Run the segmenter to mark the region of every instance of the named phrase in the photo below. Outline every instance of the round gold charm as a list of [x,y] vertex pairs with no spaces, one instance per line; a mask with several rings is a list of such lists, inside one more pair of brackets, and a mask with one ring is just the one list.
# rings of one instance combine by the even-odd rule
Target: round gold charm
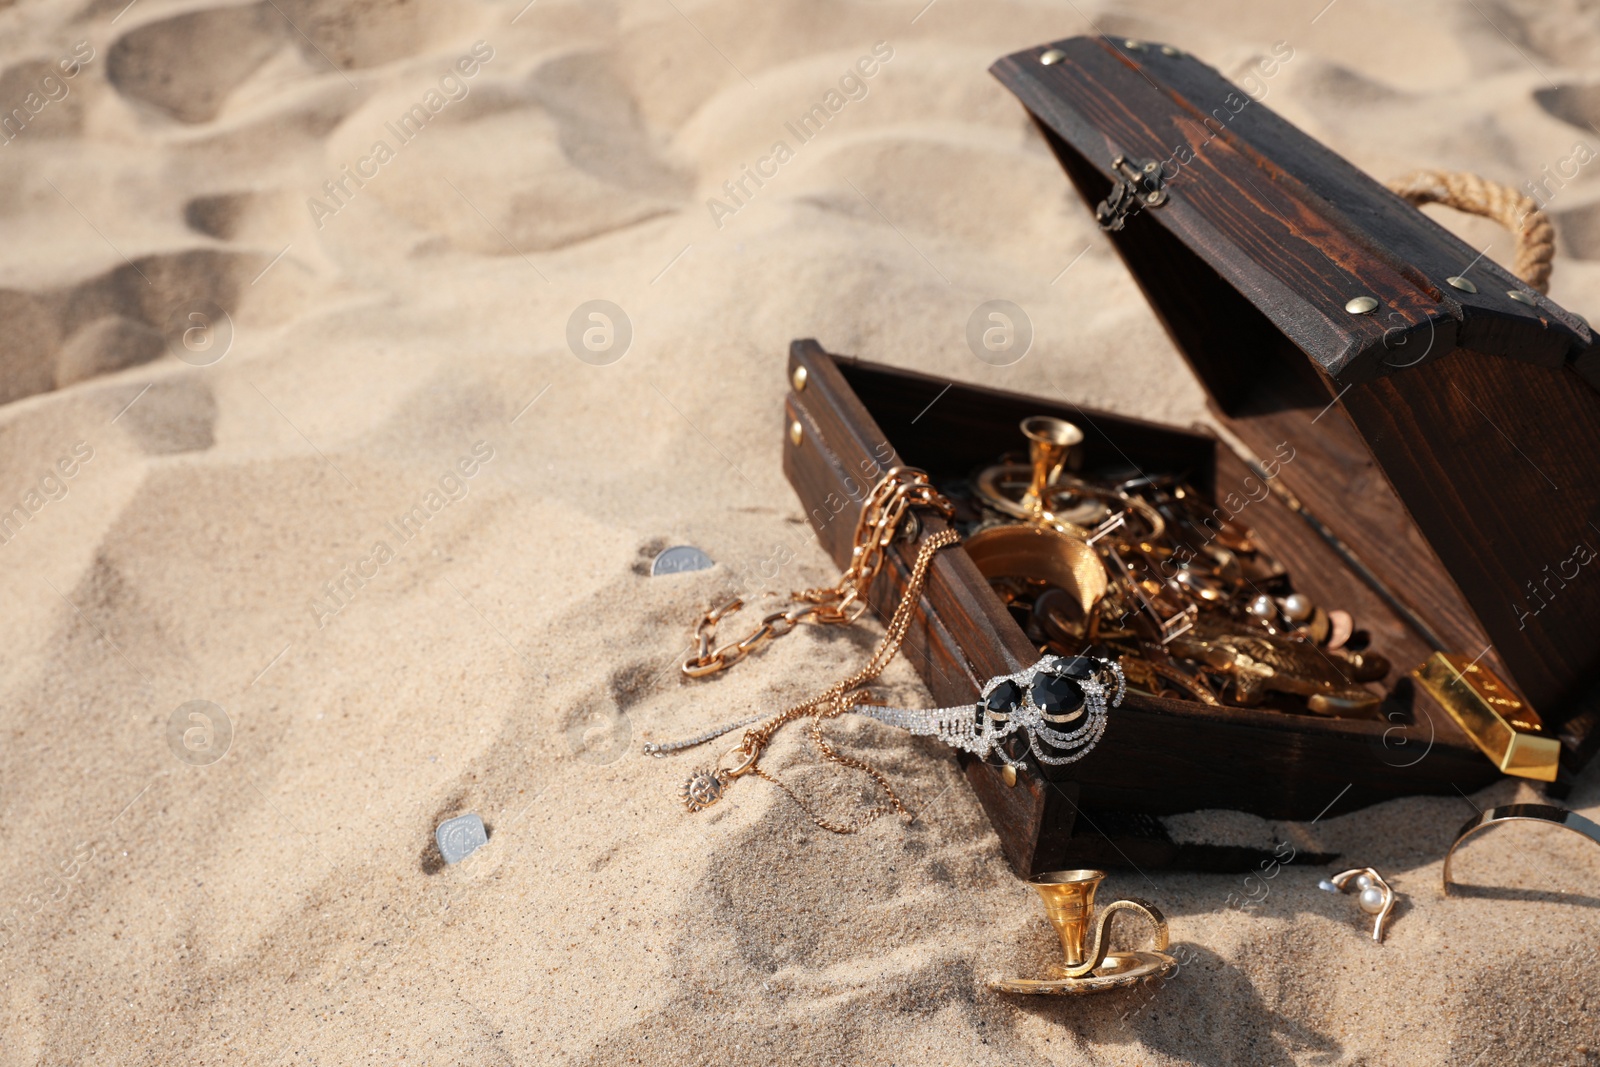
[[685,783],[681,793],[682,802],[689,812],[697,812],[717,802],[722,796],[724,788],[723,781],[712,770],[702,769],[696,771]]

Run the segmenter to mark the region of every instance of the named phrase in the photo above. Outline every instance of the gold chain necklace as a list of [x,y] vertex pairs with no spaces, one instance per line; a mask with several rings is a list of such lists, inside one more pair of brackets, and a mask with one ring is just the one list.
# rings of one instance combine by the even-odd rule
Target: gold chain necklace
[[907,467],[894,467],[880,479],[864,502],[853,536],[851,561],[835,587],[795,591],[790,598],[795,607],[767,615],[755,629],[744,638],[713,649],[717,623],[745,606],[739,596],[704,614],[696,628],[698,652],[682,664],[683,673],[694,678],[705,677],[730,667],[770,639],[790,633],[801,620],[827,624],[853,624],[867,608],[867,592],[884,563],[885,553],[913,505],[937,508],[947,519],[954,511],[949,501],[933,487],[924,471]]
[[[859,688],[879,675],[893,659],[908,631],[931,561],[937,550],[960,539],[954,530],[944,530],[923,541],[904,594],[874,652],[864,667],[815,697],[787,709],[756,728],[747,731],[739,745],[729,750],[713,768],[697,770],[684,785],[680,796],[689,812],[699,811],[720,799],[731,781],[750,772],[778,786],[822,829],[841,834],[854,833],[892,808],[905,818],[910,815],[883,773],[865,761],[839,753],[821,734],[821,721],[845,713],[869,696]],[[865,771],[888,796],[888,803],[877,805],[848,825],[832,822],[809,808],[791,789],[757,764],[773,735],[785,724],[801,717],[811,717],[809,736],[827,761]],[[655,751],[668,751],[669,746],[659,746]]]
[[[868,695],[861,687],[881,674],[898,651],[907,633],[935,552],[960,540],[957,532],[947,529],[923,540],[905,590],[873,654],[861,669],[813,698],[793,706],[751,730],[711,768],[697,770],[684,785],[680,796],[687,810],[696,813],[720,799],[733,779],[752,773],[781,788],[818,827],[839,834],[854,833],[891,809],[908,818],[909,813],[883,773],[865,761],[838,752],[822,734],[821,723],[865,702]],[[792,595],[803,606],[768,616],[750,636],[712,651],[714,629],[718,620],[743,606],[739,599],[705,614],[697,628],[700,651],[683,665],[684,674],[700,678],[727,668],[767,640],[788,633],[802,619],[834,624],[854,622],[866,610],[868,589],[884,563],[885,553],[914,504],[935,507],[948,517],[952,507],[919,470],[897,467],[884,474],[865,502],[854,535],[851,561],[836,587],[805,590]],[[776,732],[792,720],[810,717],[809,736],[825,760],[860,770],[872,777],[888,799],[848,823],[836,823],[816,813],[789,787],[759,766],[759,759]],[[646,752],[657,756],[697,745],[756,721],[748,719],[675,743],[645,745]]]

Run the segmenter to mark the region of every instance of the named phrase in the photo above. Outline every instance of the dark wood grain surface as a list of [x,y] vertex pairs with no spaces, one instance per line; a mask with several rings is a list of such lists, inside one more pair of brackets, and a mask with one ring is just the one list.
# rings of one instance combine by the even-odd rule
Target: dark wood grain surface
[[[1592,351],[1595,338],[1582,320],[1535,293],[1332,152],[1314,141],[1191,56],[1150,47],[1128,49],[1122,40],[1080,37],[1016,53],[994,64],[993,72],[1047,128],[1111,181],[1111,158],[1120,154],[1167,163],[1169,203],[1149,211],[1276,324],[1279,330],[1330,374],[1347,383],[1394,372],[1397,347],[1408,358],[1433,343],[1429,358],[1437,358],[1462,342],[1490,354],[1553,367]],[[1344,304],[1357,295],[1373,295],[1382,307],[1372,315],[1350,315]],[[1476,295],[1449,287],[1446,278],[1464,274],[1478,284]],[[1505,295],[1512,288],[1528,291],[1538,306],[1524,306]],[[1045,67],[1037,59],[1049,47],[1064,53],[1064,60]]]
[[[1520,691],[1557,727],[1583,709],[1600,675],[1600,530],[1592,525],[1600,505],[1600,408],[1590,388],[1567,371],[1532,373],[1511,362],[1460,349],[1448,359],[1351,388],[1341,400],[1422,532],[1458,583]],[[1460,650],[1475,657],[1483,650],[1469,647]]]

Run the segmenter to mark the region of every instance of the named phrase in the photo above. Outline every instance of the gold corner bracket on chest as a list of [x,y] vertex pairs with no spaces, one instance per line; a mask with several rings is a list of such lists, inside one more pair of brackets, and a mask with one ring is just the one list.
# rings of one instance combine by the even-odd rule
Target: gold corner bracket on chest
[[1547,734],[1537,712],[1483,665],[1447,653],[1436,652],[1411,675],[1437,701],[1467,733],[1481,751],[1505,774],[1545,781],[1556,781],[1560,754],[1560,742]]

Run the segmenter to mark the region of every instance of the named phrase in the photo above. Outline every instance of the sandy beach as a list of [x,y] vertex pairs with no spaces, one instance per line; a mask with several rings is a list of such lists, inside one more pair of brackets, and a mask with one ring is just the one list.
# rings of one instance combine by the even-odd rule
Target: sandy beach
[[[1004,53],[1095,31],[1174,43],[1259,92],[1261,101],[1381,180],[1431,166],[1539,189],[1559,234],[1551,297],[1577,313],[1600,314],[1600,11],[1580,0],[1177,4],[574,2],[27,0],[0,9],[0,603],[0,1064],[1397,1064],[1597,1063],[1600,849],[1552,828],[1502,827],[1457,855],[1457,878],[1488,888],[1446,900],[1439,887],[1443,852],[1473,810],[1542,794],[1510,779],[1474,795],[1403,800],[1300,826],[1217,812],[1174,817],[1172,832],[1287,841],[1382,870],[1403,898],[1384,944],[1373,944],[1353,900],[1317,890],[1328,868],[1284,867],[1259,908],[1239,909],[1240,876],[1114,870],[1102,892],[1151,900],[1167,914],[1184,968],[1162,988],[1059,1001],[990,992],[991,976],[1040,972],[1059,949],[1036,898],[1007,868],[990,825],[947,749],[856,718],[830,734],[883,768],[914,813],[844,837],[822,832],[769,783],[749,780],[699,816],[679,807],[680,781],[714,751],[653,760],[640,746],[786,706],[855,670],[880,630],[805,627],[713,681],[678,672],[697,615],[733,590],[796,589],[837,580],[779,466],[790,339],[942,376],[1188,425],[1208,420],[1204,395],[1017,101],[986,71]],[[876,800],[868,780],[816,761],[792,729],[763,763],[812,802],[846,814]],[[1036,335],[1027,358],[1003,368],[976,360],[963,334],[974,307],[994,298],[1026,308]],[[432,836],[441,820],[475,811],[490,841],[463,864],[443,865]],[[1509,263],[1510,239],[1490,222],[1426,209],[1475,247]],[[650,578],[651,558],[676,543],[709,553],[713,569]],[[903,658],[885,674],[886,691],[913,707],[928,698]],[[1600,819],[1600,770],[1589,769],[1564,804]]]

